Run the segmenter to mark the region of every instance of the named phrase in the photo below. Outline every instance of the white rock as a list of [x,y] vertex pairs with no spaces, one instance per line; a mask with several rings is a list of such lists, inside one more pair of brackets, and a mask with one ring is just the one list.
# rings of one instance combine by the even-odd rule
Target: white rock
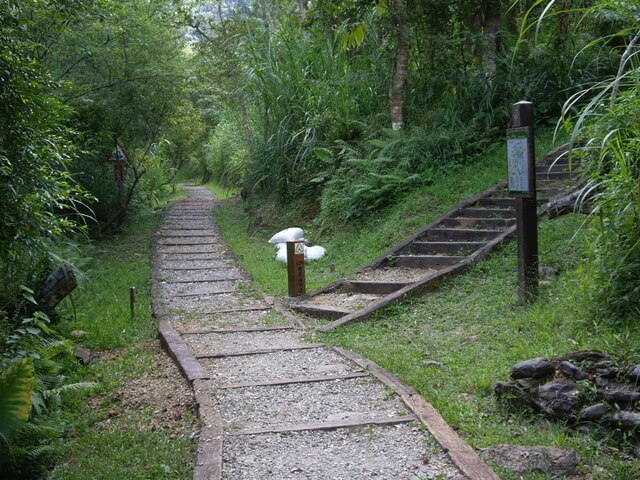
[[281,231],[277,233],[269,239],[268,243],[276,244],[283,243],[289,241],[301,240],[304,236],[304,233],[302,229],[297,227],[292,227]]
[[280,247],[278,249],[276,256],[276,261],[278,261],[286,263],[287,261],[287,252],[286,243],[282,243]]
[[317,260],[321,258],[325,255],[326,251],[325,247],[319,246],[313,246],[309,247],[305,246],[305,259],[309,261]]

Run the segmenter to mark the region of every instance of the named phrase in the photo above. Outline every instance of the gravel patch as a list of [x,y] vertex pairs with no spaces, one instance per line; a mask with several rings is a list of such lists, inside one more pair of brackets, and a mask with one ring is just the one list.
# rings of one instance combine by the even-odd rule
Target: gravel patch
[[461,480],[465,479],[452,464],[447,455],[438,448],[430,435],[409,424],[393,426],[364,427],[323,432],[319,431],[248,436],[229,436],[225,438],[223,451],[224,463],[222,478],[226,480],[349,480],[373,478],[380,480]]
[[193,351],[204,354],[207,353],[234,353],[246,351],[273,348],[294,348],[307,346],[310,343],[304,341],[297,331],[283,331],[225,333],[223,334],[217,333],[188,335],[183,336],[185,341]]
[[408,410],[395,393],[390,391],[380,383],[366,378],[361,379],[337,380],[307,384],[296,384],[228,389],[216,391],[226,431],[328,421],[337,421],[353,419],[391,418],[409,414]]
[[181,295],[205,295],[222,291],[227,291],[240,288],[239,285],[243,283],[242,281],[218,281],[220,282],[202,283],[186,283],[182,284],[176,283],[172,284],[168,283],[164,283],[159,286],[162,293],[163,297]]
[[166,221],[162,223],[162,228],[166,230],[180,231],[194,229],[198,229],[205,228],[213,230],[215,226],[214,222],[209,220],[207,221],[182,221],[174,220],[172,221]]
[[220,244],[212,245],[162,245],[161,242],[158,246],[158,253],[162,255],[163,254],[174,253],[184,254],[195,253],[201,253],[205,252],[216,255],[222,256],[226,253],[224,248]]
[[186,314],[197,313],[203,313],[223,309],[250,307],[268,307],[268,305],[258,300],[245,296],[240,293],[226,293],[224,294],[212,295],[205,297],[170,297],[168,303],[171,308],[180,309],[180,311]]
[[332,305],[356,311],[365,308],[370,303],[380,299],[383,297],[379,295],[354,293],[350,292],[346,293],[337,293],[331,292],[314,296],[304,302],[306,304]]
[[210,359],[202,359],[201,363],[217,384],[264,381],[296,377],[308,377],[342,375],[363,371],[361,369],[331,350],[320,348],[321,349],[286,351],[247,356]]
[[176,259],[170,258],[166,258],[162,260],[161,270],[186,269],[177,271],[185,271],[203,269],[226,269],[235,267],[231,259],[207,259],[203,260],[199,259],[182,258]]
[[397,267],[399,268],[382,268],[360,273],[355,276],[354,280],[369,281],[392,282],[410,282],[412,283],[427,275],[430,275],[438,271],[434,269],[412,269]]
[[208,328],[212,329],[235,328],[245,328],[263,326],[290,326],[290,322],[276,312],[272,311],[263,310],[259,311],[251,311],[205,315],[194,315],[186,318],[183,316],[173,316],[170,323],[179,331],[187,332],[191,330]]
[[241,269],[230,267],[223,269],[200,270],[176,271],[163,270],[158,279],[160,281],[193,281],[195,282],[205,280],[214,279],[219,280],[240,278],[243,274]]
[[217,243],[221,240],[216,236],[210,235],[205,237],[188,237],[184,236],[166,237],[161,237],[158,241],[158,245],[178,244],[179,245],[189,245],[198,244],[194,246],[200,246],[200,244],[207,244],[213,242]]

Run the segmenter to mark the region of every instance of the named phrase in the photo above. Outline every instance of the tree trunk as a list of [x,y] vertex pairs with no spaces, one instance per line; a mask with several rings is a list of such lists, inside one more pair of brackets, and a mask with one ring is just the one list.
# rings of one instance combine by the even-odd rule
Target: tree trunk
[[303,18],[307,9],[308,5],[308,0],[298,0],[298,10],[301,18]]
[[483,40],[484,46],[482,55],[482,59],[485,70],[485,74],[488,85],[492,85],[496,74],[496,60],[498,48],[498,33],[501,23],[500,1],[490,1],[485,3],[482,13],[482,18]]
[[391,125],[393,130],[401,130],[404,124],[404,108],[407,89],[408,77],[409,51],[409,27],[407,13],[403,0],[393,0],[393,6],[397,35],[397,45],[396,60],[390,93]]

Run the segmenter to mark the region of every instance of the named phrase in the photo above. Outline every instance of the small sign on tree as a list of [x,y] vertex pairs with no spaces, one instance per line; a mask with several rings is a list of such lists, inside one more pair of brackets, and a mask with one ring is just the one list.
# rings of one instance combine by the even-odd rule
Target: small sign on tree
[[114,166],[114,177],[116,182],[121,186],[124,182],[124,169],[126,165],[129,161],[128,157],[117,139],[116,139],[114,148],[107,158],[107,163],[112,163]]

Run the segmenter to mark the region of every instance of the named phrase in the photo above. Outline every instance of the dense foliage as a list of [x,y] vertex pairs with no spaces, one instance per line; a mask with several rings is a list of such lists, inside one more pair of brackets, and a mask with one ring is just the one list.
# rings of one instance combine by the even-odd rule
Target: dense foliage
[[[187,15],[197,40],[195,49],[202,64],[218,70],[216,85],[208,85],[209,104],[215,105],[215,123],[202,164],[203,170],[219,182],[242,186],[250,207],[266,203],[298,205],[301,215],[319,218],[325,226],[370,215],[372,211],[398,201],[404,192],[431,181],[434,171],[465,162],[503,132],[509,121],[511,103],[523,98],[535,101],[541,123],[559,117],[564,101],[585,82],[596,81],[601,75],[614,72],[615,55],[577,55],[606,28],[605,21],[590,20],[569,36],[569,26],[581,20],[579,12],[554,7],[552,24],[525,28],[546,7],[540,2],[494,2],[421,0],[369,2],[354,0],[346,2],[260,2],[253,8],[231,16],[208,15],[196,1]],[[397,98],[398,69],[406,69],[404,97]],[[392,119],[398,101],[402,101],[402,130],[396,133],[398,122]]]
[[[29,476],[45,464],[48,447],[63,433],[56,416],[67,382],[63,367],[71,362],[71,345],[56,333],[55,318],[33,306],[33,291],[60,259],[62,245],[85,240],[86,236],[108,233],[130,210],[150,204],[175,183],[178,173],[240,189],[254,221],[274,221],[285,203],[296,219],[332,231],[400,202],[407,193],[431,183],[500,139],[509,121],[511,103],[524,98],[535,102],[538,121],[572,131],[578,148],[574,154],[590,177],[588,192],[594,192],[594,211],[586,230],[591,243],[582,275],[594,303],[593,318],[619,326],[637,319],[640,309],[640,216],[639,162],[640,10],[636,1],[614,0],[490,0],[207,1],[199,0],[6,0],[0,3],[0,344],[0,442],[4,471]],[[113,167],[104,162],[118,139],[130,157],[121,186],[114,181]],[[37,458],[33,472],[24,466]]]
[[[82,383],[68,383],[68,367],[73,364],[73,345],[58,334],[54,324],[56,316],[40,310],[32,293],[60,260],[66,244],[84,240],[84,235],[116,225],[130,206],[148,202],[174,180],[176,170],[199,145],[203,126],[186,92],[189,82],[184,38],[178,27],[173,6],[165,1],[114,2],[99,0],[9,0],[0,4],[0,272],[0,476],[29,478],[40,474],[65,429],[59,415],[63,392],[89,387]],[[106,159],[117,138],[126,148],[129,158],[123,186],[118,188]]]

